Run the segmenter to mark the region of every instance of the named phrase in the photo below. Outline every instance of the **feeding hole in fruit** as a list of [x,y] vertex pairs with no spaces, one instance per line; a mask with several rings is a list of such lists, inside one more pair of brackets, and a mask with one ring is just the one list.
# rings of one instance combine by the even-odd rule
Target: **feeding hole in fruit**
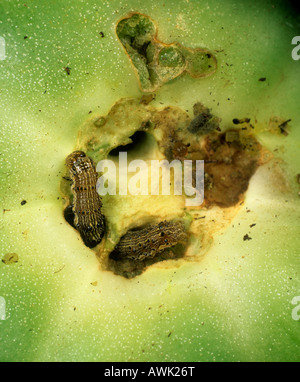
[[[161,194],[143,199],[143,195],[137,194],[103,194],[104,212],[106,224],[104,239],[94,249],[103,269],[128,278],[134,277],[144,272],[147,267],[155,263],[162,262],[162,267],[173,267],[174,261],[202,257],[207,250],[214,233],[229,222],[234,213],[241,206],[251,178],[258,166],[266,162],[266,151],[255,137],[256,129],[251,128],[250,119],[238,120],[244,122],[237,126],[234,122],[226,128],[221,128],[220,119],[209,109],[200,102],[196,102],[191,109],[193,114],[176,106],[156,107],[148,104],[153,100],[153,96],[146,99],[134,98],[124,98],[115,103],[107,115],[98,117],[97,121],[101,120],[100,128],[91,120],[84,124],[79,136],[78,145],[87,155],[80,159],[91,158],[97,165],[104,160],[108,159],[116,164],[122,152],[128,156],[128,163],[133,160],[140,159],[145,162],[165,160],[170,163],[174,160],[181,161],[204,161],[204,203],[194,208],[184,208],[183,200],[187,196],[170,193],[170,198],[160,198]],[[190,219],[188,243],[174,242],[165,229],[156,232],[154,228],[161,221],[172,221],[172,219]],[[64,212],[65,219],[78,230],[79,226],[75,224],[73,211],[74,199],[70,192],[70,182],[66,182],[66,177],[62,177],[62,190],[69,205]],[[87,192],[84,188],[95,191],[92,182],[79,182],[75,191],[75,197]],[[225,216],[218,220],[210,219],[200,220],[199,214],[209,214],[213,207]],[[90,180],[102,178],[101,171],[90,173],[88,164],[83,170]],[[89,212],[84,208],[78,208],[78,218],[89,219],[89,213],[81,214],[82,211]],[[196,188],[196,172],[191,171],[191,186]],[[277,119],[276,129],[286,121]],[[152,181],[152,173],[148,172],[147,180]],[[174,186],[173,174],[170,179],[170,187]],[[148,235],[152,228],[156,234]],[[156,248],[158,242],[164,247]],[[129,228],[124,233],[124,225]],[[92,229],[86,228],[87,233]],[[123,236],[118,236],[121,231]]]
[[128,15],[120,20],[116,27],[116,33],[132,63],[138,75],[140,85],[143,91],[151,92],[157,89],[165,83],[172,80],[185,72],[194,78],[204,77],[212,74],[216,71],[217,63],[215,56],[206,49],[196,48],[195,49],[187,48],[176,42],[169,44],[165,44],[157,39],[157,28],[153,20],[146,15],[135,12]]
[[114,157],[119,155],[120,152],[127,152],[127,154],[142,150],[147,146],[149,140],[151,140],[151,136],[144,131],[136,131],[133,135],[129,137],[132,142],[126,145],[121,145],[113,149],[109,152],[109,155]]

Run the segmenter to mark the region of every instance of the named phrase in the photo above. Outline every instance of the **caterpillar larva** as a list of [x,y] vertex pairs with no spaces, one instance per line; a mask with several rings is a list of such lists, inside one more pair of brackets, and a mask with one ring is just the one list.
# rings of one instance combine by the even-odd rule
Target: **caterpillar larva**
[[153,258],[162,251],[186,240],[187,236],[182,222],[171,222],[163,221],[158,224],[153,225],[137,230],[128,231],[124,236],[122,236],[119,242],[116,246],[114,250],[110,255],[111,258],[115,260],[123,259],[140,260],[147,258]]
[[73,196],[72,210],[74,214],[74,227],[78,230],[85,245],[91,248],[100,243],[103,237],[105,229],[105,218],[101,211],[102,204],[101,199],[96,189],[97,175],[93,162],[83,151],[75,151],[66,158],[66,165],[69,170],[69,173],[72,180],[72,184],[71,188]]

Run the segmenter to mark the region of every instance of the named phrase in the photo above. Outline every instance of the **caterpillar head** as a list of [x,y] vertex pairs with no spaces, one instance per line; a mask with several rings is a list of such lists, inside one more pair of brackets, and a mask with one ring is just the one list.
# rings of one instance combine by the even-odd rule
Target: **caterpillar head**
[[73,165],[77,163],[78,159],[85,157],[86,157],[86,154],[82,151],[77,150],[68,155],[65,161],[66,165],[69,169],[72,168]]

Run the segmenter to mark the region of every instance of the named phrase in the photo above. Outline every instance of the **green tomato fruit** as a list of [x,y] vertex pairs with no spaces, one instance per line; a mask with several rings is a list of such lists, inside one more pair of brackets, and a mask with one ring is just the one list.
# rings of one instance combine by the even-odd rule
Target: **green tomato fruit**
[[[300,289],[299,275],[300,219],[299,150],[300,146],[299,87],[300,63],[291,56],[299,20],[292,8],[283,1],[196,0],[164,1],[117,0],[76,2],[68,0],[62,2],[3,0],[1,4],[0,45],[1,108],[0,119],[1,206],[0,319],[0,361],[299,361],[300,339],[299,319]],[[64,160],[74,150],[84,150],[95,162],[110,157],[123,146],[138,142],[131,152],[132,159],[164,158],[171,156],[196,158],[210,134],[218,134],[231,148],[238,141],[250,152],[249,136],[254,147],[260,147],[256,168],[249,172],[245,188],[238,192],[239,199],[222,206],[220,193],[210,197],[210,203],[197,209],[186,209],[181,197],[103,196],[103,211],[107,220],[107,232],[104,240],[94,248],[85,247],[79,234],[64,218],[64,209],[72,197]],[[157,221],[180,218],[192,234],[187,248],[152,262],[117,265],[109,260],[109,255],[124,233],[139,224],[149,223],[149,216]],[[119,24],[133,13],[146,16],[130,25]],[[249,166],[249,160],[241,156],[238,169]],[[170,121],[176,126],[172,142],[168,127]],[[207,182],[207,195],[212,195],[215,183]]]

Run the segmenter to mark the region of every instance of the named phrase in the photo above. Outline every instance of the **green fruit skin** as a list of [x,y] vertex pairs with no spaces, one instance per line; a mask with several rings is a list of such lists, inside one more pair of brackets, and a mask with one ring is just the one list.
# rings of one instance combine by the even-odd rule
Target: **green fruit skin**
[[[293,319],[293,298],[300,295],[299,270],[299,187],[294,179],[299,170],[300,123],[298,110],[300,63],[291,58],[291,39],[297,34],[295,13],[281,1],[171,1],[107,1],[63,2],[3,0],[0,5],[2,20],[0,34],[5,38],[7,58],[0,61],[1,105],[0,122],[1,150],[0,191],[3,213],[1,217],[1,254],[18,253],[18,262],[13,264],[0,263],[0,295],[6,301],[6,319],[0,321],[0,361],[299,361],[300,334],[299,321]],[[201,261],[181,263],[180,267],[167,267],[157,264],[151,267],[139,277],[129,280],[99,269],[99,263],[92,251],[82,245],[76,232],[67,225],[62,216],[63,205],[59,188],[64,169],[64,158],[75,148],[77,131],[87,119],[106,114],[114,103],[122,97],[140,97],[141,93],[136,76],[115,33],[116,22],[132,10],[149,15],[157,23],[159,40],[168,43],[177,42],[187,47],[201,47],[216,52],[218,70],[213,76],[196,80],[185,75],[163,86],[157,93],[154,105],[175,105],[187,110],[199,99],[221,117],[223,126],[228,126],[234,118],[252,117],[262,126],[267,126],[271,115],[292,119],[292,129],[287,137],[271,135],[266,131],[259,134],[259,140],[283,162],[283,177],[271,175],[266,166],[261,168],[251,181],[244,205],[231,225],[214,236],[214,243]],[[253,240],[242,241],[247,232]],[[290,186],[284,189],[283,178]]]

